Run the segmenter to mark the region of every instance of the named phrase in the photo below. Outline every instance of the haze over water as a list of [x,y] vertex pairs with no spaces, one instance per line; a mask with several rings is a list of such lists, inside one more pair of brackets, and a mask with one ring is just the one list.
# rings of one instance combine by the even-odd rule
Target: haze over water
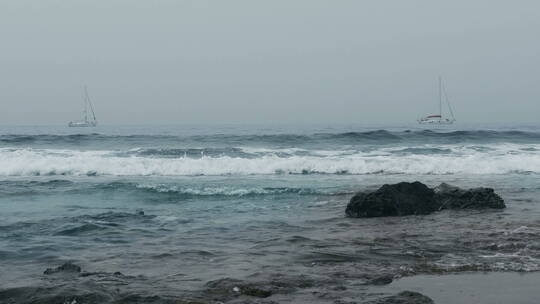
[[540,71],[538,29],[540,25],[540,6],[537,1],[461,0],[443,2],[422,0],[398,1],[340,1],[309,0],[256,2],[244,0],[222,1],[217,0],[145,1],[111,0],[107,1],[3,0],[0,6],[0,34],[3,39],[0,60],[0,124],[32,125],[37,124],[64,124],[71,120],[80,118],[82,86],[86,84],[96,107],[99,122],[105,124],[336,123],[408,123],[424,115],[437,114],[437,76],[443,76],[459,123],[537,123],[540,105],[536,88]]
[[[0,15],[0,304],[27,303],[115,303],[173,304],[184,303],[362,303],[398,292],[384,288],[421,284],[420,290],[455,273],[457,285],[478,281],[478,273],[508,272],[494,280],[499,292],[513,294],[513,273],[529,273],[527,280],[540,270],[540,103],[538,99],[540,4],[533,0],[369,1],[136,0],[78,1],[50,0],[1,0]],[[362,219],[345,218],[344,209],[355,192],[375,190],[383,184],[418,180],[432,187],[444,182],[464,188],[490,187],[506,201],[506,210],[446,210],[429,215]],[[421,126],[413,123],[422,116],[437,114],[449,119],[445,104],[440,114],[437,76],[441,76],[457,122],[447,127]],[[67,128],[67,122],[82,119],[82,89],[86,84],[99,125],[95,128]],[[518,299],[536,299],[530,290]],[[456,300],[457,287],[446,298]],[[479,285],[469,284],[476,293]]]

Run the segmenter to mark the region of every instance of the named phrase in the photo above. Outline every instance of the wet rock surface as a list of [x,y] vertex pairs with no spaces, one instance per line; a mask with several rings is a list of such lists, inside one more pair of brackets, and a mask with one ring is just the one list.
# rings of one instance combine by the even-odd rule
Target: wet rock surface
[[377,276],[370,279],[367,283],[369,285],[385,285],[389,284],[393,282],[393,276],[391,275],[380,275],[382,276]]
[[391,185],[387,184],[375,191],[370,193],[357,193],[351,200],[346,210],[347,215],[353,217],[370,217],[393,216],[397,216],[417,214],[429,214],[437,209],[437,205],[435,201],[435,195],[434,191],[423,184],[419,182],[407,183],[409,182],[403,182]]
[[346,208],[346,215],[350,217],[378,217],[391,216],[422,215],[429,214],[436,211],[447,209],[483,209],[487,208],[502,209],[506,207],[502,198],[494,192],[493,188],[476,188],[466,190],[443,183],[433,189],[427,187],[426,185],[419,182],[403,182],[395,184],[385,184],[377,190],[369,193],[363,192],[356,193],[351,199]]
[[225,278],[208,282],[206,285],[206,294],[214,295],[216,299],[223,301],[234,299],[243,296],[258,298],[267,298],[275,294],[289,294],[301,289],[310,288],[316,285],[314,281],[304,276],[292,277],[283,277],[279,276],[263,281],[256,281],[252,282],[229,278]]
[[77,274],[81,272],[81,267],[77,265],[68,262],[58,267],[54,268],[47,268],[44,272],[45,275],[49,275],[59,273],[66,273]]
[[369,303],[374,304],[434,304],[434,301],[428,297],[417,292],[409,291],[404,291],[395,295],[383,298]]
[[504,201],[500,196],[496,194],[492,188],[475,188],[466,190],[444,183],[434,188],[436,200],[440,210],[445,209],[482,209],[486,208],[501,209],[506,208]]

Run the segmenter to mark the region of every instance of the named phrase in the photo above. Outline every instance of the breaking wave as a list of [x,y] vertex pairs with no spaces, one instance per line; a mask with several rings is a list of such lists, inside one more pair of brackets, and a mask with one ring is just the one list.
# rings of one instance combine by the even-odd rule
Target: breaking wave
[[534,174],[540,173],[540,156],[535,149],[521,149],[516,146],[500,145],[480,149],[474,146],[453,148],[450,154],[443,150],[436,153],[424,154],[415,154],[400,148],[395,151],[388,148],[368,152],[355,151],[330,151],[331,153],[310,152],[305,155],[296,153],[284,155],[277,153],[269,153],[247,157],[224,155],[212,156],[200,155],[196,157],[183,156],[174,158],[138,155],[129,155],[120,156],[117,151],[85,151],[42,149],[26,149],[4,148],[0,149],[0,176],[70,175],[79,176],[87,175],[138,176],[185,176],[208,175],[259,175],[282,174],[351,174],[355,175],[372,174],[501,174],[513,173]]
[[160,197],[173,197],[177,199],[186,199],[198,197],[245,197],[275,195],[320,195],[318,196],[352,194],[354,191],[347,189],[331,187],[320,187],[316,188],[302,187],[276,187],[254,186],[221,186],[217,185],[208,186],[195,184],[191,186],[181,182],[169,183],[144,183],[128,181],[120,181],[100,183],[94,184],[90,182],[75,183],[68,180],[53,180],[44,182],[21,180],[19,181],[0,181],[0,196],[10,195],[49,194],[55,192],[72,193],[87,193],[91,191],[95,193],[113,191],[125,191],[139,195],[147,194],[152,196],[156,195]]
[[326,195],[349,194],[353,192],[333,191],[329,189],[321,189],[290,187],[233,187],[229,186],[217,187],[187,187],[169,184],[136,184],[134,188],[152,192],[174,194],[182,196],[229,196],[233,197],[256,196],[288,194],[305,195]]

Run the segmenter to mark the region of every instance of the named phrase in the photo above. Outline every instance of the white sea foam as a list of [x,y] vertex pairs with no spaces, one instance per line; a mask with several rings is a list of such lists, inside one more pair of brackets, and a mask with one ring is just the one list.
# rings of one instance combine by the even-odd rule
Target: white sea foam
[[18,149],[4,148],[0,149],[0,175],[7,176],[48,175],[99,175],[144,176],[221,175],[282,174],[324,173],[329,174],[376,174],[380,173],[395,174],[503,174],[515,172],[522,173],[540,173],[540,154],[534,151],[522,151],[504,146],[486,151],[469,150],[446,154],[395,154],[382,150],[367,153],[359,152],[352,154],[336,156],[294,155],[287,157],[275,155],[263,155],[257,158],[244,158],[228,156],[191,158],[187,157],[175,158],[162,158],[137,156],[121,157],[111,151],[84,151],[41,149]]
[[[540,150],[540,145],[536,144],[524,144],[502,143],[496,144],[479,145],[463,144],[428,144],[412,146],[391,146],[371,147],[362,152],[366,156],[385,155],[402,154],[400,155],[427,154],[438,152],[442,154],[467,155],[482,152],[486,153],[491,152],[495,154],[533,154]],[[329,150],[294,148],[268,148],[246,147],[240,147],[240,151],[250,154],[273,155],[291,154],[289,155],[308,155],[325,157],[326,156],[343,156],[361,153],[358,150],[350,149]]]
[[[199,188],[181,187],[175,185],[159,184],[142,184],[137,186],[136,188],[153,190],[158,192],[167,193],[179,193],[197,196],[240,196],[251,195],[278,194],[293,189],[283,188],[274,189],[270,188],[262,188],[258,187],[254,188],[244,188],[224,187],[203,187]],[[301,188],[297,191],[300,192]]]
[[339,156],[343,155],[354,154],[357,150],[311,150],[299,148],[282,148],[276,149],[247,147],[243,147],[239,149],[243,152],[251,154],[264,154],[268,155],[291,154],[291,155],[298,154],[303,154],[317,156]]
[[240,149],[244,152],[254,154],[259,153],[263,154],[282,153],[287,153],[291,154],[301,152],[307,152],[308,150],[300,148],[283,148],[273,149],[269,148],[251,147],[241,147]]

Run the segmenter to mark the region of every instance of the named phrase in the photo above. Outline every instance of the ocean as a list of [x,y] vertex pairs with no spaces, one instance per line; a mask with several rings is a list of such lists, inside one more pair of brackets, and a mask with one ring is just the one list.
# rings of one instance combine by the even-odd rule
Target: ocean
[[[99,126],[95,128],[70,128],[62,126],[0,126],[0,303],[39,303],[54,299],[84,303],[172,303],[190,300],[202,303],[273,300],[279,303],[332,303],[370,300],[380,295],[372,291],[380,278],[390,277],[394,280],[415,275],[437,275],[477,272],[535,272],[540,270],[540,125],[457,125],[435,128],[412,125],[378,125],[245,126],[237,125],[195,126]],[[463,187],[492,187],[507,203],[505,210],[447,211],[421,216],[357,219],[345,218],[344,209],[354,192],[376,189],[383,184],[418,180],[432,187],[444,182]],[[82,273],[45,275],[44,271],[68,262],[81,266]],[[236,286],[258,286],[272,294],[242,294]]]

